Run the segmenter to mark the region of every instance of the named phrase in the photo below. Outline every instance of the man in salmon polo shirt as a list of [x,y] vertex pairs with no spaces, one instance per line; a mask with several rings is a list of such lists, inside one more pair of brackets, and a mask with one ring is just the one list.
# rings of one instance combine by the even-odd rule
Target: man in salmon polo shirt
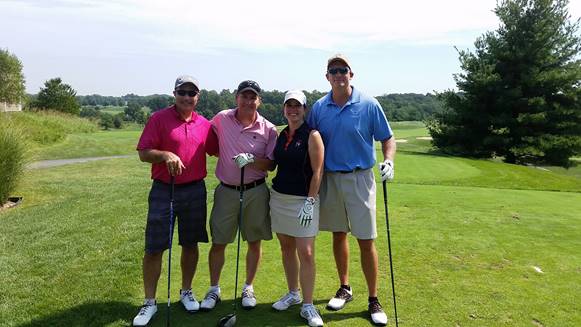
[[[209,254],[210,287],[200,306],[201,311],[211,311],[220,300],[221,292],[219,285],[220,276],[225,260],[225,247],[234,241],[238,227],[238,220],[240,188],[243,187],[244,194],[241,235],[249,243],[246,258],[246,278],[242,291],[242,308],[250,309],[256,306],[253,284],[261,256],[261,240],[272,240],[269,210],[269,191],[265,183],[266,171],[273,166],[273,152],[276,144],[277,134],[275,126],[259,114],[257,110],[261,102],[260,95],[261,89],[257,82],[247,80],[239,84],[236,94],[236,108],[219,112],[211,121],[219,140],[219,157],[216,169],[216,175],[220,182],[214,192],[214,203],[211,214],[210,221],[212,244]],[[240,185],[241,167],[245,167],[244,185]]]
[[190,76],[185,75],[177,78],[174,89],[175,104],[154,113],[146,124],[137,146],[140,160],[152,164],[151,175],[153,181],[148,200],[149,205],[145,235],[145,253],[143,259],[143,277],[145,296],[144,303],[133,321],[133,326],[146,326],[157,310],[156,299],[156,289],[161,270],[163,252],[168,248],[169,244],[171,179],[174,178],[174,214],[178,222],[179,244],[182,248],[181,257],[182,286],[180,292],[180,299],[186,311],[195,312],[199,310],[199,304],[191,290],[191,286],[199,257],[198,242],[208,242],[206,227],[206,188],[204,180],[207,174],[206,167],[206,154],[216,155],[218,151],[217,139],[209,121],[195,112],[200,90],[198,81]]

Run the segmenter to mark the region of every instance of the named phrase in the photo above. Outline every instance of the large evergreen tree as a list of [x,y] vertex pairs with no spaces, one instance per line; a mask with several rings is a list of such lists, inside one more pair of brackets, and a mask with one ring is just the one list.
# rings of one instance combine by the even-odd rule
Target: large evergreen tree
[[54,110],[76,115],[79,115],[80,111],[80,106],[79,102],[76,98],[76,91],[69,85],[62,82],[61,78],[54,78],[45,82],[44,88],[41,89],[33,106],[40,109],[47,109]]
[[578,34],[579,20],[572,22],[567,10],[568,0],[502,0],[494,10],[501,22],[497,31],[486,33],[475,41],[475,52],[459,51],[459,58],[463,72],[454,76],[460,92],[447,91],[438,95],[444,104],[444,111],[436,115],[428,126],[434,145],[448,152],[480,157],[501,156],[506,162],[515,163],[537,162],[566,166],[570,165],[570,157],[581,153],[581,39]]

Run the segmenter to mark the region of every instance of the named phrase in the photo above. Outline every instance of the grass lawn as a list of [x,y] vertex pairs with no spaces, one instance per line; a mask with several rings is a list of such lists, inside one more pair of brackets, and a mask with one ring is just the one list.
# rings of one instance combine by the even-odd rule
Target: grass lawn
[[[408,143],[400,143],[396,164],[396,182],[390,185],[390,220],[399,318],[402,326],[580,326],[581,322],[578,304],[581,299],[581,181],[578,177],[494,162],[435,155],[430,153],[428,141],[414,139],[422,134],[422,127],[412,126],[397,130],[398,136],[407,131]],[[25,201],[19,206],[0,214],[0,326],[129,326],[142,300],[141,263],[150,167],[134,157],[28,171],[18,191]],[[366,312],[366,288],[355,243],[352,238],[351,279],[356,298],[342,311],[330,312],[323,307],[338,286],[329,233],[321,232],[316,241],[317,273],[315,301],[327,326],[370,326]],[[239,311],[238,326],[305,326],[296,306],[285,312],[274,312],[270,307],[286,290],[278,243],[274,240],[263,244],[263,259],[255,284],[259,305],[254,311]],[[179,303],[179,248],[176,244],[172,264],[172,326],[214,326],[219,318],[232,310],[235,258],[235,245],[228,248],[226,263],[222,276],[223,303],[210,313],[186,314]],[[139,132],[117,131],[86,134],[87,138],[71,136],[65,140],[77,149],[43,149],[46,158],[66,157],[93,156],[97,153],[118,154],[135,153],[134,148]],[[393,317],[383,202],[378,192],[377,215],[379,236],[376,242],[380,257],[380,297],[388,316]],[[208,288],[207,244],[203,244],[193,291],[200,299]],[[165,326],[167,255],[158,289],[158,313],[150,326]],[[207,181],[210,208],[212,190],[218,182],[211,173]],[[215,159],[210,159],[209,171],[214,171]],[[86,154],[86,148],[98,149],[102,149]]]

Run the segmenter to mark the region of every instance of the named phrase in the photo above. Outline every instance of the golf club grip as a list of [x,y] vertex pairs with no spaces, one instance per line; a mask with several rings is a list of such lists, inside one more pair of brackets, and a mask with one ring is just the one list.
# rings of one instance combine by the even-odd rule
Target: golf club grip
[[396,327],[398,326],[398,321],[396,301],[396,295],[395,290],[394,279],[392,259],[392,255],[390,235],[389,216],[389,212],[387,200],[388,198],[387,186],[387,182],[384,180],[382,183],[383,189],[384,201],[386,216],[386,227],[387,231],[388,249],[389,260],[392,291],[395,317],[396,323]]

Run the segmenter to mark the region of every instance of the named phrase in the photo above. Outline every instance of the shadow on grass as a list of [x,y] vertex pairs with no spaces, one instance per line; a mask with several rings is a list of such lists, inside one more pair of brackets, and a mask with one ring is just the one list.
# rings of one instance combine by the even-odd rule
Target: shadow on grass
[[123,302],[112,301],[110,302],[90,302],[42,317],[35,319],[29,323],[18,325],[18,327],[56,326],[103,326],[117,322],[116,326],[130,326],[134,315],[136,314],[139,308],[132,304]]
[[[131,326],[133,318],[140,308],[136,305],[124,302],[112,301],[110,302],[93,302],[87,303],[35,319],[29,323],[17,325],[19,327],[64,326]],[[273,309],[271,303],[261,303],[251,310],[246,310],[238,306],[237,315],[237,327],[250,326],[263,327],[286,326],[292,327],[305,326],[306,322],[300,315],[301,304],[294,306],[285,311],[280,312]],[[171,303],[171,326],[216,326],[220,318],[234,312],[233,300],[222,301],[212,312],[199,312],[192,314],[186,312],[178,301]],[[325,322],[336,322],[352,318],[359,318],[368,319],[368,311],[354,312],[340,312],[321,309],[321,316]],[[147,326],[151,327],[166,326],[167,312],[167,303],[158,303],[158,311]],[[323,307],[327,300],[314,301],[318,307]]]

